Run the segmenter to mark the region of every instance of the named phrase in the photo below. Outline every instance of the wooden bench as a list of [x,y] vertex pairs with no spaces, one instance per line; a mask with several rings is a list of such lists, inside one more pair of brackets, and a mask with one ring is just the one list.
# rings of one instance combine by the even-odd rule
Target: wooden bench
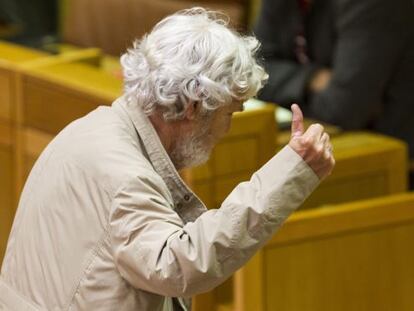
[[0,266],[5,251],[15,209],[15,198],[13,195],[13,185],[15,178],[13,167],[13,157],[15,146],[15,130],[14,130],[16,106],[16,84],[17,68],[21,65],[44,57],[47,54],[6,42],[0,41]]
[[271,310],[285,311],[375,310],[380,311],[397,310],[401,311],[414,309],[414,300],[411,295],[414,282],[414,250],[413,246],[414,226],[414,193],[403,194],[298,212],[291,216],[282,228],[248,264],[236,274],[234,285],[234,299],[233,310],[241,311],[248,310],[260,311]]
[[16,69],[19,65],[45,57],[46,54],[35,50],[26,48],[13,44],[2,41],[0,41],[0,119],[10,121],[14,119],[15,96],[15,73]]
[[0,121],[0,267],[2,260],[5,251],[14,213],[12,194],[13,173],[12,168],[13,168],[12,149],[12,132],[10,124],[4,121]]
[[205,165],[189,170],[192,188],[200,197],[209,208],[218,208],[235,186],[241,182],[250,179],[251,175],[271,158],[275,153],[275,140],[277,133],[277,129],[274,117],[275,106],[267,105],[263,107],[234,114],[230,131],[218,144],[214,149],[209,160]]
[[413,310],[412,287],[414,280],[414,249],[411,244],[414,233],[414,193],[405,193],[391,196],[295,212],[268,243],[232,278],[216,290],[196,297],[192,310],[227,311],[328,311],[369,310],[386,311],[393,310],[406,311]]
[[[343,133],[332,138],[336,162],[336,166],[331,176],[327,178],[302,206],[301,210],[318,207],[322,205],[340,203],[405,192],[407,188],[407,148],[404,143],[396,139],[376,134],[363,132],[354,132],[352,133]],[[195,299],[195,311],[218,310],[233,310],[233,285],[234,279],[233,277],[213,291],[199,296]]]
[[307,199],[302,208],[308,208],[317,207],[323,204],[332,204],[358,200],[402,192],[407,191],[408,154],[407,147],[405,143],[397,139],[377,134],[365,132],[345,132],[332,138],[332,142],[336,161],[336,165],[331,176],[324,180],[315,192]]

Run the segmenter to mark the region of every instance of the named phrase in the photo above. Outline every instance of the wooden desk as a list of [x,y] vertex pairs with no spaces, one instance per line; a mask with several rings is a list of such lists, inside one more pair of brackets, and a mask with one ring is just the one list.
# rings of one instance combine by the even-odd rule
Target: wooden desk
[[298,212],[291,216],[282,228],[250,262],[247,266],[237,273],[234,290],[235,303],[232,310],[241,311],[263,311],[267,310],[290,311],[329,311],[368,310],[387,311],[391,310],[408,311],[414,309],[414,301],[412,297],[412,288],[414,280],[414,249],[411,244],[414,233],[414,193],[406,193],[387,197]]
[[191,184],[194,191],[204,202],[210,208],[218,208],[224,200],[237,184],[250,179],[251,175],[270,159],[275,153],[275,138],[277,134],[277,129],[274,117],[275,106],[271,105],[267,105],[259,108],[234,114],[230,131],[217,145],[214,149],[208,162],[204,165],[194,168],[188,170],[190,175]]
[[10,124],[4,121],[0,121],[0,267],[6,247],[8,238],[12,223],[14,212],[12,197],[13,168],[12,149],[12,130]]
[[17,101],[17,83],[18,69],[22,65],[46,57],[47,54],[31,49],[6,42],[0,41],[0,265],[5,251],[7,242],[14,215],[17,200],[14,194],[14,189],[13,185],[16,177],[14,169],[14,164],[16,145],[16,135],[15,127],[16,123]]
[[63,63],[54,65],[36,68],[24,72],[22,76],[23,112],[23,122],[24,126],[28,126],[54,135],[69,123],[74,120],[85,115],[100,105],[110,105],[122,92],[122,81],[91,66],[77,63]]
[[0,41],[0,119],[11,121],[15,119],[14,115],[16,90],[16,70],[19,65],[29,62],[37,60],[46,56],[47,54],[31,49],[25,48],[17,45],[2,41]]
[[364,199],[407,191],[408,187],[407,177],[408,157],[407,145],[403,142],[394,138],[367,132],[345,132],[340,135],[333,137],[332,142],[336,161],[336,165],[331,176],[325,179],[312,195],[308,198],[301,208],[311,208],[326,204],[334,204]]

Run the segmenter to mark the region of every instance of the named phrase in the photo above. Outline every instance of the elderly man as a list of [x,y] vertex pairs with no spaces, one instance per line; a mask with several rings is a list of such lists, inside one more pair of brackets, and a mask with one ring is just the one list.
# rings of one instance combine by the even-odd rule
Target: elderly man
[[326,175],[330,173],[334,165],[329,138],[320,125],[313,125],[304,132],[300,107],[293,105],[292,139],[286,147],[252,176],[251,180],[238,185],[218,209],[207,210],[180,178],[176,170],[204,162],[217,141],[228,131],[233,113],[242,109],[243,101],[257,93],[267,76],[254,57],[259,44],[254,37],[243,37],[228,29],[224,21],[202,9],[192,9],[167,17],[121,58],[125,79],[125,94],[110,107],[101,107],[69,125],[47,147],[33,168],[23,191],[4,261],[0,282],[0,304],[8,310],[189,310],[191,296],[211,289],[221,283],[246,262],[281,225]]

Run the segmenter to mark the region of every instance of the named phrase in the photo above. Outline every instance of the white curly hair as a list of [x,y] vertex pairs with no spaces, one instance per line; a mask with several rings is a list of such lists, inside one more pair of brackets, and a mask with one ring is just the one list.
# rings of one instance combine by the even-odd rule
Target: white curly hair
[[208,112],[235,100],[242,101],[254,96],[263,86],[268,77],[262,66],[258,64],[255,57],[260,44],[254,36],[243,36],[228,28],[228,19],[224,14],[197,7],[181,11],[167,17],[159,22],[150,33],[146,34],[142,39],[134,42],[133,47],[120,57],[123,70],[125,94],[135,99],[147,115],[153,114],[159,108],[165,120],[177,120],[183,117],[187,106],[192,102],[201,102],[202,112]]

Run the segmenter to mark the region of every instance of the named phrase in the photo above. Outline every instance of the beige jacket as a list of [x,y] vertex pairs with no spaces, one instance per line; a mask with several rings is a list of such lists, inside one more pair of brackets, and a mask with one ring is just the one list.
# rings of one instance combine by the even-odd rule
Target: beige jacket
[[302,159],[287,146],[247,181],[238,185],[223,203],[220,209],[207,210],[203,204],[182,181],[162,146],[154,129],[146,116],[134,105],[121,98],[110,107],[101,107],[66,127],[48,146],[37,161],[25,185],[14,222],[1,272],[0,283],[0,310],[172,310],[189,309],[190,296],[213,289],[241,266],[263,245],[318,184],[318,178]]

